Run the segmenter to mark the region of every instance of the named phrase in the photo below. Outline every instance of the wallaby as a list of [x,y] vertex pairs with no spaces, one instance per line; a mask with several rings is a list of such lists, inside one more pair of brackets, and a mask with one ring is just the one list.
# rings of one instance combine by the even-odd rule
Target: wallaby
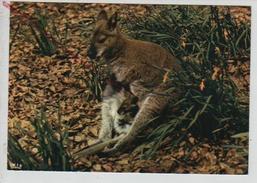
[[[153,43],[144,41],[127,38],[124,34],[122,34],[117,24],[117,13],[114,13],[109,19],[106,11],[102,10],[98,15],[94,31],[93,33],[88,51],[88,58],[97,60],[103,59],[114,76],[117,82],[121,83],[121,90],[110,89],[114,92],[109,92],[111,85],[108,84],[104,92],[102,114],[103,119],[99,137],[103,141],[112,138],[111,131],[115,128],[114,119],[110,119],[110,112],[116,114],[126,97],[123,93],[127,88],[122,86],[128,86],[128,90],[136,97],[137,97],[140,104],[139,109],[136,115],[132,120],[131,125],[126,126],[123,132],[125,133],[112,148],[106,151],[106,153],[112,154],[122,150],[137,137],[137,135],[141,132],[148,126],[149,122],[153,118],[160,114],[171,99],[171,95],[165,93],[171,84],[168,82],[163,82],[163,76],[167,70],[175,73],[181,71],[181,64],[179,60],[170,54],[170,52],[158,45]],[[113,103],[119,103],[114,105]]]

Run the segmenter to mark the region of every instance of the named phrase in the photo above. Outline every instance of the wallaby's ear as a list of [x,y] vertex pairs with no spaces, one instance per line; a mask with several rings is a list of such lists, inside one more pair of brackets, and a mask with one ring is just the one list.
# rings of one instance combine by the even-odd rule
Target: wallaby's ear
[[110,18],[108,21],[108,26],[110,30],[114,30],[116,28],[118,20],[118,14],[116,11]]
[[102,20],[108,20],[108,18],[107,14],[105,10],[101,10],[99,14],[98,13],[97,21]]

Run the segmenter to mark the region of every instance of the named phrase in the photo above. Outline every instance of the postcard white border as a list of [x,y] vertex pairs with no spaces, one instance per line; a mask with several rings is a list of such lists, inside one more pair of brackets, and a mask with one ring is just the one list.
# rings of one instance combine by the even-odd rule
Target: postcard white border
[[50,0],[46,1],[36,0],[37,1],[26,0],[32,2],[63,2],[106,3],[143,4],[181,4],[204,5],[233,5],[250,6],[252,7],[251,28],[251,59],[250,92],[250,120],[249,165],[249,171],[248,175],[214,175],[192,174],[154,174],[146,173],[142,174],[138,173],[100,173],[78,172],[63,172],[29,171],[11,171],[7,170],[7,127],[8,105],[8,70],[9,48],[9,9],[2,5],[3,0],[0,0],[0,52],[0,182],[3,183],[46,183],[59,182],[66,183],[70,182],[83,183],[87,182],[94,183],[112,183],[121,182],[125,183],[136,182],[141,183],[145,182],[149,183],[164,182],[180,182],[215,183],[219,182],[230,183],[251,183],[256,182],[257,178],[257,124],[255,120],[257,119],[257,114],[255,111],[257,108],[257,35],[257,1],[251,0],[215,0],[214,2],[209,0],[144,0],[68,0],[64,1]]

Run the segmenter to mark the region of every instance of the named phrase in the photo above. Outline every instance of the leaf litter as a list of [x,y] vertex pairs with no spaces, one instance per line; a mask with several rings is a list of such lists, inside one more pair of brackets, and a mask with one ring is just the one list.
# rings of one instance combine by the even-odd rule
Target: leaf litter
[[[100,110],[101,102],[97,100],[88,100],[89,91],[85,81],[88,68],[89,60],[87,59],[86,52],[88,40],[92,26],[90,23],[102,7],[111,11],[118,10],[123,17],[127,17],[126,10],[143,16],[149,7],[145,5],[138,6],[94,4],[36,3],[12,3],[12,7],[16,10],[11,13],[11,36],[12,46],[10,50],[9,101],[9,123],[8,121],[9,132],[17,138],[23,148],[34,154],[38,154],[35,146],[37,143],[34,130],[30,122],[43,105],[46,109],[47,119],[54,126],[61,126],[61,130],[67,130],[69,135],[67,143],[67,149],[71,154],[94,143],[98,136],[100,120]],[[240,151],[240,145],[244,147],[248,145],[246,141],[241,142],[236,139],[221,140],[219,144],[214,144],[206,139],[197,139],[189,134],[186,139],[180,143],[178,148],[174,149],[168,148],[173,139],[168,139],[166,143],[158,149],[154,157],[150,159],[141,159],[141,152],[145,147],[131,153],[126,152],[118,156],[103,158],[96,156],[87,157],[74,161],[75,170],[86,171],[126,172],[197,173],[246,174],[248,167],[247,156]],[[56,26],[61,38],[67,28],[67,36],[66,40],[59,40],[64,44],[58,47],[57,52],[59,53],[51,56],[44,56],[37,53],[38,47],[29,32],[26,24],[20,27],[15,37],[15,29],[21,20],[28,21],[24,15],[32,16],[38,8],[42,9],[48,16],[52,18]],[[232,9],[238,17],[238,21],[249,21],[249,17],[244,12],[249,10],[243,8]],[[241,80],[235,79],[237,81],[243,83],[242,86],[249,87],[249,73]],[[249,64],[242,65],[243,73],[249,72]],[[61,114],[61,124],[56,124],[59,113]],[[231,67],[231,72],[238,73],[238,68]],[[59,59],[61,54],[64,59]],[[228,146],[234,144],[236,146]]]

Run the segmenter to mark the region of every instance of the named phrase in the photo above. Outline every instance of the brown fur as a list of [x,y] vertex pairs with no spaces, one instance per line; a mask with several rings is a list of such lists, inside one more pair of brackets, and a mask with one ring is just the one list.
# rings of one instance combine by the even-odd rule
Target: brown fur
[[[112,15],[109,20],[105,11],[101,11],[98,16],[98,20],[96,24],[96,28],[92,38],[89,54],[92,58],[104,58],[110,70],[115,76],[118,82],[121,82],[124,86],[127,85],[130,87],[130,91],[139,99],[141,105],[139,111],[133,120],[131,128],[128,132],[112,149],[107,152],[111,154],[122,150],[127,144],[132,142],[141,131],[147,127],[152,118],[161,113],[171,98],[165,91],[169,88],[170,84],[169,82],[165,83],[162,82],[165,71],[163,70],[168,70],[172,72],[177,72],[181,70],[180,62],[165,49],[154,43],[131,39],[128,38],[122,34],[117,26],[117,14]],[[156,93],[164,93],[164,95],[160,95]]]

